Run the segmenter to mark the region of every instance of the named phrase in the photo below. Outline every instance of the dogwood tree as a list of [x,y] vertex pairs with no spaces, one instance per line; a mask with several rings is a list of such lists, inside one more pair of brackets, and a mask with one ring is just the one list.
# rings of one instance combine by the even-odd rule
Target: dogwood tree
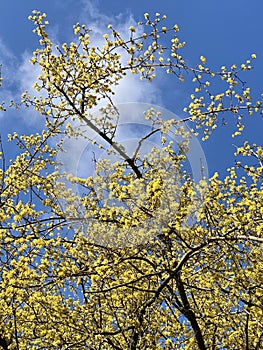
[[[235,120],[234,137],[243,132],[246,116],[262,112],[263,100],[254,100],[247,85],[243,81],[243,74],[250,70],[255,54],[240,66],[222,67],[215,71],[208,67],[204,55],[193,68],[187,64],[180,50],[186,44],[178,38],[179,27],[168,28],[164,25],[166,17],[158,14],[153,19],[146,13],[143,21],[127,29],[128,37],[123,37],[110,24],[101,47],[91,46],[90,29],[80,23],[74,26],[76,41],[56,47],[48,36],[46,14],[34,11],[30,19],[34,24],[40,44],[30,62],[41,70],[34,87],[37,95],[31,96],[25,91],[21,99],[22,105],[32,108],[45,120],[45,128],[39,133],[28,135],[9,134],[10,142],[16,142],[20,153],[10,162],[1,148],[0,225],[1,257],[0,302],[0,344],[3,349],[131,349],[261,349],[263,342],[262,271],[263,189],[261,184],[262,172],[262,146],[247,143],[237,148],[236,153],[240,160],[229,169],[229,175],[221,179],[216,172],[210,179],[203,179],[197,184],[184,168],[191,136],[184,125],[188,120],[205,140],[222,121]],[[151,129],[138,143],[132,155],[115,139],[119,121],[118,107],[111,101],[115,86],[128,74],[132,73],[145,80],[153,80],[160,70],[165,70],[172,78],[182,81],[190,76],[193,81],[193,91],[190,104],[185,109],[185,120],[167,119],[151,108],[141,116],[151,123]],[[109,158],[95,160],[95,173],[86,177],[62,172],[57,156],[62,151],[65,139],[77,139],[85,137],[109,154]],[[146,155],[141,154],[142,143],[153,135],[160,137],[159,147],[155,147]],[[179,147],[175,147],[170,135],[182,137]],[[95,105],[100,105],[100,116],[93,113]],[[74,192],[71,186],[77,186],[83,190]],[[163,41],[170,39],[169,48]],[[9,109],[2,103],[1,110]]]

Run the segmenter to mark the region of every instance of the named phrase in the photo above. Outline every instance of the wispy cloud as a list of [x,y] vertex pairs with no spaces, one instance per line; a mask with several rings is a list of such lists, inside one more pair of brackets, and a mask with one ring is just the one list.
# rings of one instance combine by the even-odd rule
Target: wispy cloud
[[3,39],[0,38],[0,57],[1,61],[4,60],[4,61],[7,60],[12,60],[12,62],[15,58],[14,54],[12,52],[7,46],[4,42]]
[[[0,104],[5,103],[7,107],[11,101],[15,99],[15,93],[17,80],[16,79],[17,59],[12,52],[4,42],[2,38],[0,38],[0,59],[1,69],[2,85],[0,89]],[[1,128],[0,131],[2,134],[7,123],[5,122],[7,119],[7,112],[0,111]]]
[[1,75],[3,79],[3,87],[1,93],[1,99],[3,99],[3,96],[11,99],[13,98],[9,96],[12,96],[11,89],[16,80],[15,69],[16,67],[17,69],[17,60],[15,56],[12,52],[4,42],[2,38],[0,38],[0,57],[1,71]]

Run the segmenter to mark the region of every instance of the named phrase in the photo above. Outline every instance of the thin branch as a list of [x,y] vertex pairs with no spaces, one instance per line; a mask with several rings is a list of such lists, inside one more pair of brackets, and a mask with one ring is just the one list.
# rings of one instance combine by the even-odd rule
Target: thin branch
[[206,348],[203,336],[194,312],[192,311],[187,295],[185,291],[185,288],[180,276],[180,272],[176,274],[175,278],[177,287],[182,301],[183,307],[180,311],[182,312],[185,317],[189,320],[194,331],[196,340],[199,348],[201,350],[206,350]]
[[150,137],[157,132],[161,130],[160,128],[153,130],[145,136],[143,138],[142,137],[138,143],[137,147],[132,158],[133,161],[135,161],[137,155],[142,145],[143,141],[144,141],[148,138]]

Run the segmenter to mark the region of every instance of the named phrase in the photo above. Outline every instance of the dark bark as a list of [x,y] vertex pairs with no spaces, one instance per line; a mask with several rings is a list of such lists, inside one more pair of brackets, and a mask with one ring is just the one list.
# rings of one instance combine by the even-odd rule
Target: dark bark
[[195,314],[192,310],[188,300],[188,298],[185,291],[184,285],[182,281],[180,276],[180,272],[178,272],[175,277],[176,283],[181,299],[183,306],[184,307],[180,310],[183,314],[189,321],[195,334],[195,336],[198,346],[200,350],[206,350],[206,348],[202,333],[196,318]]

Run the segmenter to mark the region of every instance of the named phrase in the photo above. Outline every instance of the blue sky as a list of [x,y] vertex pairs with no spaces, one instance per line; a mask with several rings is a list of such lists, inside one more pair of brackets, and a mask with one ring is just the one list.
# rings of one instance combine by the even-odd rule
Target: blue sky
[[[256,53],[255,69],[248,74],[246,78],[254,94],[259,95],[263,90],[263,23],[262,19],[263,7],[263,0],[253,0],[249,2],[242,0],[185,0],[165,0],[159,1],[145,0],[126,2],[122,0],[102,1],[74,0],[24,0],[12,0],[1,3],[0,22],[0,62],[3,66],[2,73],[5,82],[0,92],[0,100],[16,97],[27,87],[33,83],[36,72],[27,62],[32,52],[38,45],[36,36],[32,33],[32,24],[26,19],[33,9],[38,9],[47,13],[50,24],[50,31],[54,39],[60,43],[73,40],[72,25],[79,21],[94,29],[97,35],[103,33],[108,22],[112,23],[122,30],[134,22],[141,20],[144,12],[166,14],[168,21],[167,26],[177,23],[180,28],[180,37],[188,43],[183,53],[190,66],[198,63],[200,55],[204,55],[209,65],[216,69],[223,65],[242,64],[252,53]],[[168,109],[179,116],[184,117],[183,109],[189,102],[189,94],[193,91],[188,84],[179,84],[174,78],[156,80],[153,84],[145,86],[140,83],[137,78],[133,77],[117,91],[117,102],[152,102]],[[210,176],[216,170],[220,170],[221,174],[225,175],[225,169],[233,163],[233,143],[238,145],[246,139],[261,143],[263,121],[259,116],[248,120],[244,136],[233,140],[227,128],[219,128],[211,139],[202,145],[207,159]],[[29,112],[18,112],[12,111],[0,116],[0,132],[3,138],[9,131],[20,130],[28,133],[36,129],[38,124],[36,116]]]

